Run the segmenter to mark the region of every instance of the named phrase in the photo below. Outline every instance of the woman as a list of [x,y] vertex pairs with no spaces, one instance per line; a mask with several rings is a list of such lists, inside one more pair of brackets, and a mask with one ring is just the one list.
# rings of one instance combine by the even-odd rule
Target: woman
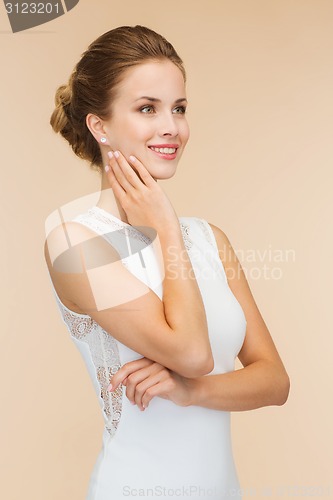
[[[103,445],[91,477],[87,500],[108,500],[139,496],[155,498],[182,497],[216,499],[241,498],[230,438],[230,412],[284,404],[289,393],[289,378],[253,298],[243,272],[227,237],[219,228],[196,217],[178,218],[170,202],[156,181],[173,177],[189,136],[186,111],[185,71],[181,60],[170,43],[147,27],[119,27],[107,32],[90,45],[77,64],[67,85],[59,87],[50,125],[72,145],[73,151],[101,172],[101,192],[98,204],[50,232],[45,245],[45,256],[60,311],[73,339],[83,356],[97,393],[105,421]],[[234,363],[237,355],[244,368],[234,371]]]

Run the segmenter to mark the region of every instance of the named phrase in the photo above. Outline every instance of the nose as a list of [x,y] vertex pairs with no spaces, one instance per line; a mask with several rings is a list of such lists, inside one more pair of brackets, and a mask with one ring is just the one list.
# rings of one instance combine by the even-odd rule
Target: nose
[[167,112],[161,116],[161,117],[159,125],[159,134],[161,137],[168,136],[176,137],[178,134],[178,127],[177,118],[173,113]]

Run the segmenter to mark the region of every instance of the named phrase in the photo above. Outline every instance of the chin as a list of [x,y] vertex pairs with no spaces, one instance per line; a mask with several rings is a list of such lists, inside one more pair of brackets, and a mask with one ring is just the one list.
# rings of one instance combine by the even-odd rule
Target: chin
[[152,177],[156,180],[164,180],[172,178],[176,173],[177,169],[177,164],[175,165],[168,165],[166,161],[165,163],[167,164],[163,165],[153,165],[149,168],[149,172]]
[[167,170],[163,172],[162,173],[160,169],[155,171],[150,172],[151,176],[156,180],[166,180],[171,178],[175,175],[176,171],[177,170],[169,171],[171,170]]

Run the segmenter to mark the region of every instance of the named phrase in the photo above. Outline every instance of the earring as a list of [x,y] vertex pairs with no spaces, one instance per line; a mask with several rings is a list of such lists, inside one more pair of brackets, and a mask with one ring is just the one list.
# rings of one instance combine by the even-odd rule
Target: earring
[[103,137],[100,139],[102,143],[106,143],[107,139],[104,137]]

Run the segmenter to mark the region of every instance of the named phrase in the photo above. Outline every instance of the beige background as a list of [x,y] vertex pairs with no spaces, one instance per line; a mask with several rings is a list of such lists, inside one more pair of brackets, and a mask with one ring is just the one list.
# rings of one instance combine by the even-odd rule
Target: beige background
[[139,1],[82,0],[70,13],[45,25],[12,35],[4,8],[0,6],[1,100],[1,220],[3,241],[1,247],[1,433],[0,496],[7,500],[82,500],[101,443],[102,417],[86,369],[59,316],[43,258],[44,220],[53,210],[79,197],[99,189],[99,177],[73,154],[65,142],[53,133],[48,123],[57,86],[66,81],[75,63],[90,42],[105,31],[122,24],[145,24],[168,37],[185,61],[188,74],[189,117],[192,136],[176,177],[162,184],[180,216],[201,216],[225,230],[240,258],[259,307],[275,341],[292,381],[287,405],[232,414],[234,454],[245,499],[333,498],[332,465],[332,319],[332,193],[332,94],[333,4],[331,0],[273,0]]

